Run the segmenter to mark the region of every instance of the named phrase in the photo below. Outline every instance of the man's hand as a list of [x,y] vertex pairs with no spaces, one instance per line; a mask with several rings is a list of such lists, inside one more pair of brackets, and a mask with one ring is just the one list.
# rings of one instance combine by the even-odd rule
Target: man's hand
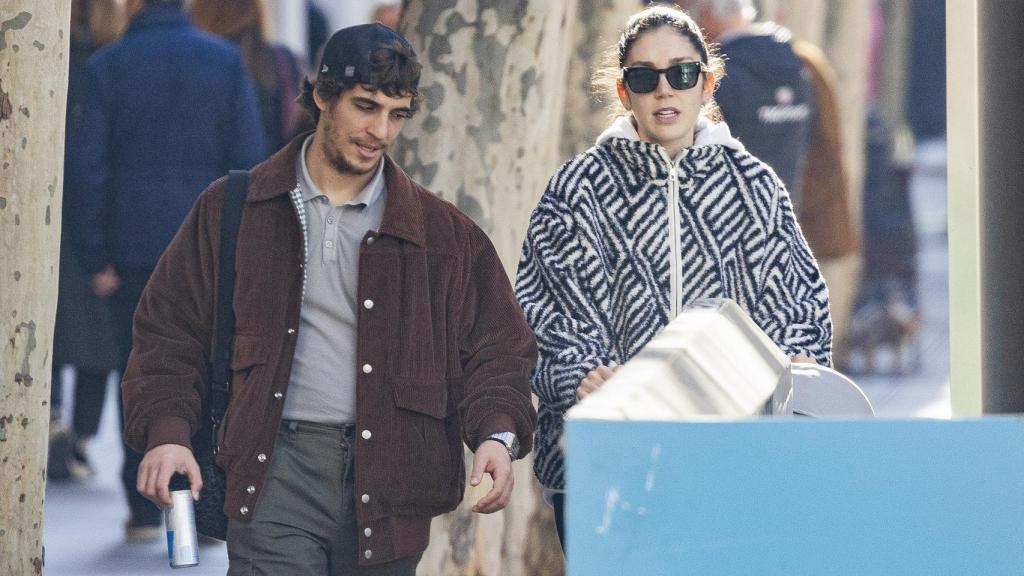
[[478,446],[475,454],[471,476],[471,485],[476,486],[480,484],[483,474],[487,473],[491,476],[493,483],[491,490],[472,507],[473,512],[489,514],[503,509],[508,503],[514,487],[514,477],[512,469],[512,462],[508,450],[502,443],[495,440],[486,440]]
[[612,368],[601,365],[588,373],[581,382],[576,392],[578,402],[601,387],[614,373],[620,369],[622,365],[617,365]]
[[191,451],[186,447],[175,444],[163,444],[155,447],[146,452],[139,467],[137,482],[137,491],[161,508],[171,508],[171,502],[169,484],[172,475],[176,473],[186,475],[190,483],[193,500],[198,500],[202,484],[202,480],[199,467]]
[[92,285],[95,295],[102,297],[108,297],[115,293],[120,288],[120,279],[112,265],[108,264],[101,272],[97,273],[92,276]]

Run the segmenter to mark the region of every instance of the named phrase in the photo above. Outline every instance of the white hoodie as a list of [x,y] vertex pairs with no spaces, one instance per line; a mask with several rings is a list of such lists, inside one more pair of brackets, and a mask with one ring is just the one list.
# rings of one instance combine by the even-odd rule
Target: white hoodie
[[[722,145],[740,151],[745,150],[743,144],[731,135],[731,131],[725,122],[715,123],[703,116],[699,116],[696,124],[694,138],[694,147],[713,145]],[[621,138],[639,142],[640,137],[633,123],[633,118],[631,114],[624,114],[615,119],[611,125],[597,138],[596,146],[611,138]]]

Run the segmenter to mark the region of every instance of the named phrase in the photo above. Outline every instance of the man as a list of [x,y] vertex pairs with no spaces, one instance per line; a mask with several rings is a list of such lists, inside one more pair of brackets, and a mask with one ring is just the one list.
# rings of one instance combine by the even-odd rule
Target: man
[[721,54],[727,58],[726,75],[716,94],[716,100],[731,130],[753,154],[772,166],[787,187],[804,234],[828,284],[837,355],[842,360],[843,343],[859,281],[860,255],[858,234],[850,214],[848,177],[843,160],[843,141],[834,74],[822,51],[807,42],[791,40],[789,32],[772,23],[752,24],[756,13],[750,0],[677,0],[678,4],[690,12],[711,38],[720,43]]
[[[132,316],[142,290],[157,261],[196,198],[209,181],[231,169],[248,168],[264,158],[264,147],[255,95],[236,47],[198,32],[181,10],[182,0],[129,0],[126,8],[130,22],[123,39],[92,55],[87,64],[85,95],[79,123],[71,132],[68,158],[69,188],[67,214],[76,249],[96,294],[110,299],[122,373],[131,347]],[[141,455],[126,448],[122,476],[132,514],[125,530],[128,540],[162,538],[161,512],[136,492],[134,484]]]
[[[315,85],[305,82],[301,99],[317,121],[315,133],[301,136],[252,171],[238,239],[232,396],[218,439],[218,462],[227,472],[229,574],[367,574],[412,575],[428,540],[431,517],[454,509],[464,494],[463,440],[475,452],[470,482],[476,486],[489,473],[494,486],[473,508],[486,514],[504,508],[513,487],[512,460],[529,451],[536,418],[527,381],[536,359],[536,345],[494,249],[484,233],[456,209],[411,180],[384,152],[417,109],[420,65],[408,41],[380,24],[341,29],[327,42]],[[138,478],[139,491],[162,506],[169,506],[168,481],[173,473],[187,474],[197,495],[202,482],[189,445],[199,423],[214,318],[220,217],[225,195],[224,178],[203,193],[150,280],[136,316],[135,346],[123,386],[129,443],[147,451]]]
[[707,37],[718,44],[722,55],[727,61],[726,73],[715,94],[715,99],[732,132],[750,152],[773,168],[786,186],[794,205],[798,207],[802,191],[802,182],[814,109],[813,93],[801,60],[794,52],[789,42],[790,32],[771,23],[755,25],[753,21],[756,13],[751,0],[677,0],[677,4],[688,12],[704,30]]

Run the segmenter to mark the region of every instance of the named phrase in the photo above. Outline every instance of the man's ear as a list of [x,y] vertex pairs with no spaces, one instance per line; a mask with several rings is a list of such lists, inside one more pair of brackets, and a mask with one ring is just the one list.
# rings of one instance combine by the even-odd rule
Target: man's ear
[[627,90],[621,78],[616,81],[616,88],[618,96],[622,105],[627,111],[631,111],[631,104]]
[[313,93],[313,98],[314,102],[318,109],[322,112],[328,112],[328,106],[327,102],[323,99],[318,90],[314,86]]

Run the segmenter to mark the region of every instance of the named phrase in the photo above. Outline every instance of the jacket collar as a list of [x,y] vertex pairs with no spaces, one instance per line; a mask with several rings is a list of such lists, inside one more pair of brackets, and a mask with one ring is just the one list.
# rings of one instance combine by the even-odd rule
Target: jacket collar
[[172,6],[164,5],[156,5],[145,8],[131,20],[125,34],[133,34],[141,31],[160,26],[191,26],[191,22],[187,15],[179,9]]
[[[385,153],[384,177],[387,193],[383,217],[379,230],[381,234],[394,236],[421,246],[425,244],[425,231],[423,210],[418,196],[420,187]],[[251,171],[247,202],[260,202],[290,193],[297,185],[296,163],[304,141],[312,132],[307,132],[297,136],[287,145]]]

